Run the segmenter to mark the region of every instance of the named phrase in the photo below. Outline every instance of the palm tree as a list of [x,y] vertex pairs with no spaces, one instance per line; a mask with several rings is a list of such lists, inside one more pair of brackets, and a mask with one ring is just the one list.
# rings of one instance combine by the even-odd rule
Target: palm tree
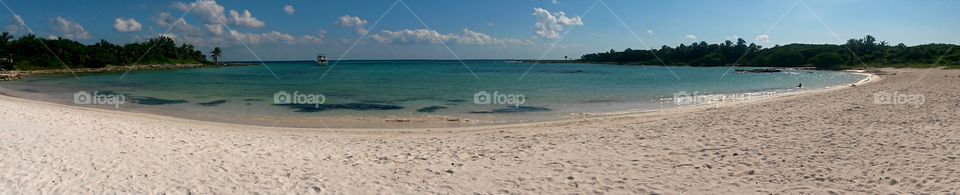
[[8,32],[3,32],[1,36],[0,34],[0,45],[5,45],[10,42],[9,41],[13,39],[13,36]]
[[564,60],[568,60],[568,56],[564,56]]
[[209,53],[211,53],[211,57],[213,58],[215,63],[218,64],[219,64],[221,55],[222,57],[222,51],[220,47],[216,47]]

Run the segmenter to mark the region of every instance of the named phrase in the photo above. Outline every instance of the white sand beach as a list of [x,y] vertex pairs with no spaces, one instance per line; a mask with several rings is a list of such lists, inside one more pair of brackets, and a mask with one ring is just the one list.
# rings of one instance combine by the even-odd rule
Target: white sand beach
[[[855,194],[960,193],[960,70],[884,69],[896,75],[882,75],[870,83],[815,92],[710,106],[687,107],[644,113],[542,123],[463,128],[398,130],[382,129],[305,129],[260,127],[196,121],[163,116],[74,107],[0,95],[0,194],[307,194],[655,194],[809,194],[850,193]],[[876,104],[875,95],[879,92],[924,96],[923,104]]]

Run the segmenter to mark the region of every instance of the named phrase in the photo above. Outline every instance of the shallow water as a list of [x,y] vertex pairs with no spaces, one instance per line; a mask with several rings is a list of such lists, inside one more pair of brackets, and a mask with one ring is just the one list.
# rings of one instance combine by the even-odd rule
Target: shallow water
[[[575,113],[596,113],[667,108],[690,103],[706,103],[696,97],[711,94],[739,94],[751,92],[778,93],[797,91],[796,86],[801,83],[808,90],[853,83],[865,77],[844,72],[795,70],[778,73],[736,73],[728,67],[695,68],[691,67],[634,66],[583,64],[542,64],[536,65],[494,60],[486,61],[477,60],[461,63],[457,61],[344,61],[334,66],[317,66],[312,62],[268,62],[264,65],[160,71],[132,72],[121,78],[121,73],[81,75],[77,78],[70,76],[37,76],[18,81],[0,83],[3,94],[73,105],[153,113],[194,119],[273,126],[318,127],[412,127],[459,126],[551,120],[573,117]],[[125,97],[122,105],[97,105],[75,104],[74,97],[80,91]],[[323,97],[323,104],[275,104],[275,98],[282,92]],[[690,94],[692,101],[673,101],[676,94]]]

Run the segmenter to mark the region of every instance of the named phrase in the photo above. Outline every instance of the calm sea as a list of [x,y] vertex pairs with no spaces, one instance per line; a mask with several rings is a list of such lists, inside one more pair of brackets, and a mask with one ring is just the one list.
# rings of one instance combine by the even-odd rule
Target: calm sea
[[[267,62],[263,65],[180,70],[131,72],[123,77],[121,73],[51,76],[37,76],[18,81],[0,83],[3,93],[21,97],[72,105],[151,113],[202,120],[273,126],[316,127],[409,127],[464,126],[551,120],[623,111],[642,111],[701,103],[713,103],[758,95],[817,89],[854,83],[865,76],[831,71],[791,70],[775,73],[737,73],[729,67],[679,67],[578,64],[541,64],[537,65],[500,60],[438,61],[342,61],[336,65],[318,66],[312,62]],[[123,104],[113,105],[103,99],[123,96]],[[89,93],[92,101],[74,100],[84,92]],[[674,99],[674,97],[691,97],[686,99]]]

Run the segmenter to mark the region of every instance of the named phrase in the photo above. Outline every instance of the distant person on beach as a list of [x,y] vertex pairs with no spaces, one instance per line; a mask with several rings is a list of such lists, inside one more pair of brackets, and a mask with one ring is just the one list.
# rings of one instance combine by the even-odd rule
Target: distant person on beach
[[797,86],[797,88],[802,88],[802,83],[799,83]]

